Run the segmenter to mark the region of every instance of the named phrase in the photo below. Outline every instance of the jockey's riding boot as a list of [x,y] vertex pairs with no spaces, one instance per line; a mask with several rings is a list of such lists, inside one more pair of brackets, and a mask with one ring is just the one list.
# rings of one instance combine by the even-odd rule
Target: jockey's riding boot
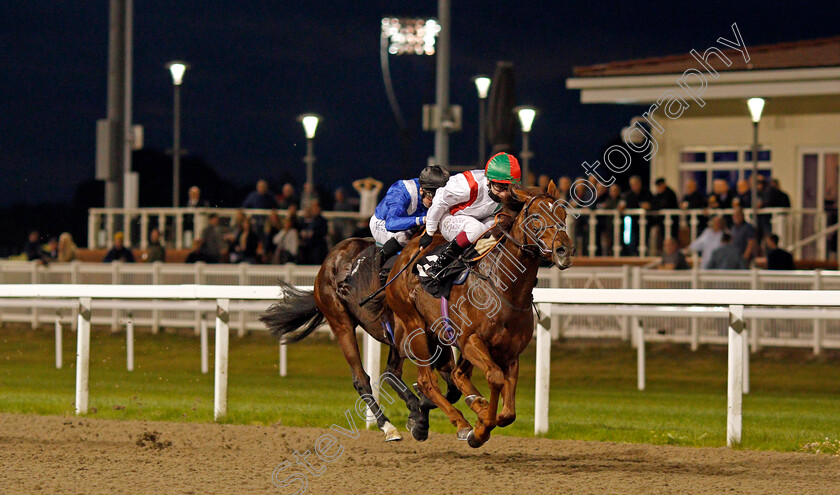
[[390,270],[384,268],[388,260],[397,254],[402,248],[401,244],[395,238],[391,238],[380,248],[380,263],[379,267],[380,269],[379,276],[381,285],[384,285],[387,281]]
[[440,272],[458,258],[466,249],[458,244],[457,240],[451,240],[444,250],[439,254],[436,260],[432,263],[427,272],[430,277],[434,279],[437,279]]

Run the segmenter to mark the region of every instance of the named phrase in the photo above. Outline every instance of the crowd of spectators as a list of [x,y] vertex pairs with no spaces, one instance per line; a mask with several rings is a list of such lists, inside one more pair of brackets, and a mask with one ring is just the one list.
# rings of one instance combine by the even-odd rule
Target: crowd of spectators
[[[573,178],[565,176],[558,179],[559,197],[576,208],[575,197],[583,201],[589,199],[593,191],[598,195],[591,209],[623,212],[627,209],[644,209],[647,213],[648,255],[662,256],[660,268],[685,269],[693,251],[700,255],[703,268],[746,268],[763,253],[770,268],[792,265],[792,257],[778,247],[778,239],[770,231],[770,214],[759,214],[755,225],[746,222],[742,209],[751,206],[752,192],[749,181],[738,180],[734,192],[727,181],[720,179],[713,180],[711,194],[704,194],[693,179],[686,180],[680,197],[662,177],[655,180],[653,191],[648,190],[639,176],[630,177],[626,191],[617,182],[606,187],[592,175],[587,179],[589,188],[577,181],[577,188],[572,195]],[[247,195],[233,221],[224,223],[216,213],[208,213],[202,232],[194,232],[193,215],[185,215],[184,229],[194,233],[192,248],[186,258],[186,262],[278,264],[288,263],[321,264],[330,248],[349,236],[370,236],[367,222],[340,218],[329,222],[322,215],[321,199],[308,183],[299,196],[292,183],[283,185],[279,193],[272,192],[266,180],[259,180],[254,190]],[[629,239],[623,223],[618,233],[622,238],[616,243],[613,215],[596,215],[595,227],[596,256],[639,255],[640,227],[637,215],[630,215]],[[78,259],[78,250],[69,233],[62,234],[59,239],[49,238],[45,244],[37,231],[32,231],[24,248],[27,259],[45,263]],[[700,209],[705,213],[698,217],[698,231],[702,233],[691,243],[674,216],[667,233],[665,218],[656,211]],[[759,207],[790,207],[790,201],[776,179],[768,180],[760,175],[757,185]],[[145,262],[167,261],[167,249],[159,229],[150,230],[147,246],[138,257]],[[134,252],[125,246],[123,233],[117,233],[103,261],[135,262]],[[331,211],[359,212],[359,201],[350,199],[341,187],[333,192]],[[361,203],[375,203],[375,195],[383,185],[369,178],[354,182],[353,186],[361,193]],[[579,252],[587,252],[590,222],[577,222],[575,228],[575,241]],[[194,185],[188,192],[187,208],[206,207],[210,204],[201,197],[201,190]],[[714,216],[714,209],[735,208],[734,214],[724,217]],[[544,174],[536,179],[539,188],[546,189],[551,178]],[[271,210],[269,215],[248,214],[251,209]],[[620,246],[620,253],[613,252],[616,244]],[[278,210],[286,210],[282,217]]]

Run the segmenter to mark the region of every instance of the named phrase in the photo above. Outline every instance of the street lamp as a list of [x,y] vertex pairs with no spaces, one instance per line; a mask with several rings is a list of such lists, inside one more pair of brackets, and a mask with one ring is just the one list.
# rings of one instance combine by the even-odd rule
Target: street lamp
[[750,98],[747,103],[753,123],[753,150],[752,154],[753,161],[752,182],[751,186],[752,190],[751,198],[753,222],[756,224],[756,228],[758,228],[757,206],[758,201],[757,194],[758,172],[758,127],[762,112],[765,104],[765,100],[761,98]]
[[488,91],[491,84],[491,79],[483,75],[478,75],[473,78],[477,89],[479,100],[479,144],[478,163],[479,167],[485,166],[486,150],[486,120],[485,116],[486,106],[486,99],[488,95]]
[[306,182],[310,184],[310,188],[314,191],[313,172],[313,165],[316,159],[314,155],[314,144],[313,142],[318,124],[321,118],[319,115],[312,113],[306,113],[298,116],[297,120],[302,123],[307,141],[307,153],[303,160],[306,165]]
[[173,206],[178,208],[179,204],[180,174],[180,160],[181,156],[180,135],[180,87],[183,81],[183,77],[188,65],[182,61],[175,60],[166,64],[166,67],[171,73],[173,81],[174,94],[173,103]]
[[513,109],[519,117],[523,135],[523,145],[521,154],[523,166],[522,171],[523,185],[527,186],[531,185],[529,182],[529,161],[532,156],[529,146],[529,136],[533,122],[537,112],[534,108],[526,106],[518,106]]

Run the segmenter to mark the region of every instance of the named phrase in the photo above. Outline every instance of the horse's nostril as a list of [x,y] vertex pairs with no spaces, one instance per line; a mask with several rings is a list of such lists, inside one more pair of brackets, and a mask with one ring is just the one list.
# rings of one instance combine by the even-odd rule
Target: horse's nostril
[[565,255],[567,251],[566,248],[561,246],[556,251],[559,256],[563,256]]

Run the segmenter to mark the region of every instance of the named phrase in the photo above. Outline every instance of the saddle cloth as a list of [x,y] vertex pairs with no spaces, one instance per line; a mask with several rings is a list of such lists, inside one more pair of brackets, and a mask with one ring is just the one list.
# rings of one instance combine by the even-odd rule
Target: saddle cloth
[[469,274],[469,268],[467,260],[474,258],[478,253],[471,247],[464,252],[459,258],[451,262],[440,271],[436,279],[429,276],[428,271],[430,267],[438,258],[441,252],[447,247],[445,243],[436,247],[428,254],[420,258],[415,265],[414,270],[418,275],[421,286],[431,295],[436,298],[449,298],[450,293],[452,286],[464,284]]

